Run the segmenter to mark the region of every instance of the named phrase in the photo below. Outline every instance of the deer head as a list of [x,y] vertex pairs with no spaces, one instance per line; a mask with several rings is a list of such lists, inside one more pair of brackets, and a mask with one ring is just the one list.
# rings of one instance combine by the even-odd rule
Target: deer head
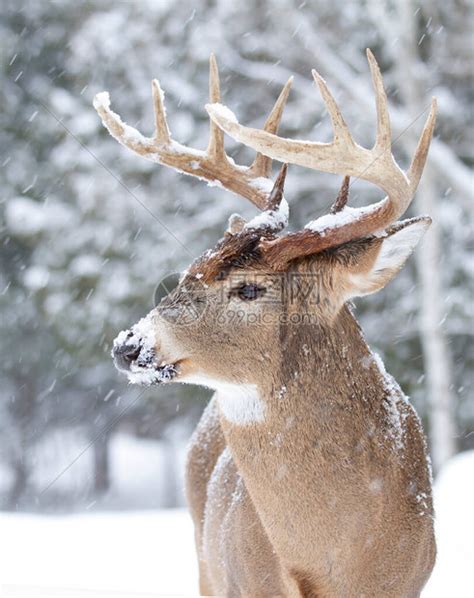
[[[107,93],[97,94],[94,104],[106,128],[119,142],[143,157],[223,187],[252,202],[261,212],[247,223],[238,215],[231,216],[227,231],[214,249],[206,251],[183,274],[177,287],[146,317],[116,338],[113,349],[115,363],[133,382],[147,384],[175,381],[198,383],[215,388],[227,384],[270,384],[272,375],[285,358],[283,337],[299,335],[298,330],[311,330],[311,334],[322,335],[334,325],[345,304],[353,297],[370,294],[382,288],[401,268],[430,223],[428,216],[398,221],[412,200],[422,173],[435,123],[436,105],[434,99],[411,165],[406,175],[392,157],[390,124],[386,97],[379,68],[372,54],[367,51],[375,91],[377,114],[377,133],[374,147],[366,150],[355,142],[327,85],[318,73],[312,71],[332,122],[335,137],[330,144],[279,138],[277,132],[292,80],[284,87],[262,130],[241,126],[231,111],[220,104],[219,76],[214,55],[210,61],[210,103],[206,108],[210,116],[210,139],[206,152],[188,148],[171,139],[166,119],[162,93],[158,81],[152,83],[156,126],[154,137],[146,138],[125,123],[111,110]],[[288,220],[288,204],[282,194],[288,163],[345,176],[341,191],[329,214],[311,222],[302,230],[285,234],[283,230]],[[384,199],[370,206],[357,209],[347,207],[349,176],[365,179],[381,188],[387,194]],[[251,167],[239,166],[225,154],[223,132],[258,152]],[[284,163],[274,184],[270,181],[272,158]]]

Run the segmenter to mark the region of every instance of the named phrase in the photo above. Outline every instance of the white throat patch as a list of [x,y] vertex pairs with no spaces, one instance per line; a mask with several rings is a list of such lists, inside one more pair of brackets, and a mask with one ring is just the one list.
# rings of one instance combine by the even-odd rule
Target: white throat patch
[[248,384],[225,384],[217,389],[216,395],[219,407],[221,412],[228,421],[237,425],[247,425],[251,423],[264,422],[265,405],[259,395],[256,385]]
[[240,384],[227,382],[211,378],[204,375],[199,375],[195,374],[179,380],[183,382],[200,385],[216,390],[215,396],[222,414],[229,422],[238,425],[248,425],[252,423],[256,423],[263,422],[265,418],[265,404],[261,399],[256,385],[252,384]]

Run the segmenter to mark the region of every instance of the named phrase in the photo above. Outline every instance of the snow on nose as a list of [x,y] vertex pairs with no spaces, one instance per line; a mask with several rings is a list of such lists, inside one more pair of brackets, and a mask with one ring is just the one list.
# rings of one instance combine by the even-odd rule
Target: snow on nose
[[116,338],[113,343],[112,355],[117,368],[121,370],[129,371],[134,365],[140,368],[149,367],[153,364],[156,353],[155,348],[155,336],[149,317],[143,318],[129,330],[121,331]]

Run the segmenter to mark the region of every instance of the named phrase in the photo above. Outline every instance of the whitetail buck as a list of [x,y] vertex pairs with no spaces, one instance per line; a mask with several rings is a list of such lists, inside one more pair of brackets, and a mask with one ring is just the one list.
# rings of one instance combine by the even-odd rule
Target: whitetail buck
[[[370,150],[357,145],[322,77],[314,74],[335,130],[332,144],[278,138],[277,131],[291,82],[286,85],[261,131],[241,126],[230,111],[221,105],[216,61],[211,56],[209,113],[211,117],[210,141],[206,151],[191,150],[170,139],[159,83],[153,81],[156,133],[147,139],[126,124],[110,109],[107,93],[98,95],[94,103],[107,129],[117,140],[141,156],[227,188],[251,201],[262,213],[248,222],[234,215],[222,240],[190,265],[177,286],[150,314],[115,339],[113,351],[117,367],[127,373],[131,381],[147,384],[172,381],[204,385],[216,390],[192,438],[187,467],[187,494],[194,523],[202,594],[230,596],[417,597],[431,572],[435,558],[430,474],[421,422],[395,381],[386,373],[380,360],[371,352],[352,313],[350,299],[378,291],[394,278],[431,222],[427,216],[396,222],[411,202],[423,170],[435,122],[434,102],[407,175],[393,161],[387,101],[377,63],[368,51],[377,107],[376,145]],[[271,188],[271,158],[345,176],[344,185],[330,213],[308,224],[304,230],[282,235],[289,211],[283,193],[286,165]],[[371,206],[358,209],[346,208],[348,175],[363,178],[384,190],[388,197]],[[234,163],[224,152],[223,131],[259,152],[249,169]]]

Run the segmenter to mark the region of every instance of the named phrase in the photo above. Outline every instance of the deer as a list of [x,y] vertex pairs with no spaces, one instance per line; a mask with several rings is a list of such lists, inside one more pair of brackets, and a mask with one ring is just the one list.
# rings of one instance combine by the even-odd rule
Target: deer
[[[210,138],[206,151],[185,147],[171,138],[159,81],[151,83],[156,126],[153,137],[144,137],[112,111],[107,91],[97,95],[93,104],[113,138],[138,155],[223,188],[251,202],[259,212],[250,220],[233,213],[222,239],[191,263],[173,290],[150,313],[115,338],[112,353],[116,366],[133,383],[145,385],[180,383],[200,385],[215,391],[191,438],[186,467],[186,495],[194,525],[201,595],[312,597],[418,597],[434,566],[436,552],[429,457],[420,419],[395,380],[386,371],[380,358],[370,350],[354,314],[353,299],[379,291],[399,272],[432,221],[427,215],[400,220],[414,197],[426,160],[436,120],[436,99],[432,104],[409,169],[404,173],[393,157],[388,102],[378,64],[369,49],[367,55],[374,89],[377,119],[375,145],[369,150],[356,143],[327,84],[315,70],[313,75],[332,123],[334,138],[328,143],[288,139],[277,135],[292,80],[287,81],[262,129],[246,128],[221,101],[219,74],[214,54],[210,60],[209,96]],[[288,164],[344,176],[341,190],[329,212],[297,231],[285,232],[289,216],[284,187]],[[387,195],[378,202],[359,208],[348,207],[349,177],[358,177],[378,187]],[[224,133],[258,153],[250,166],[239,165],[225,153]],[[273,159],[283,164],[274,183],[271,176]]]

